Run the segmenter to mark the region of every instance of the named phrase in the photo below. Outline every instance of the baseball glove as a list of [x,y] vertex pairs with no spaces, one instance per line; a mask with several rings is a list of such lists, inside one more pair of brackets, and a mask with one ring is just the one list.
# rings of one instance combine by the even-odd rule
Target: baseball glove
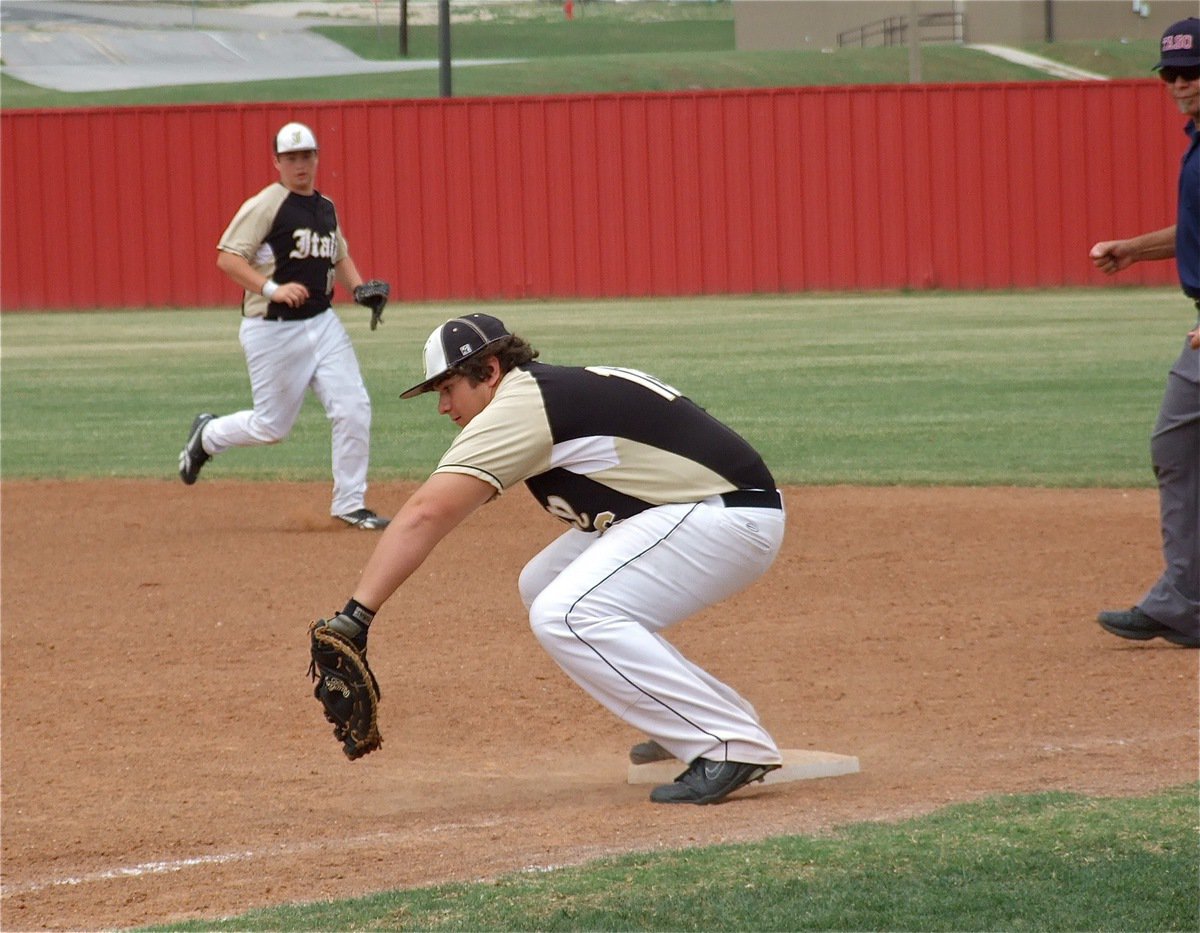
[[372,312],[370,324],[371,330],[375,330],[382,319],[382,314],[390,293],[390,287],[388,283],[380,280],[369,280],[355,287],[353,291],[354,301],[360,305],[370,308]]
[[336,627],[337,616],[330,620],[318,619],[309,625],[311,656],[309,675],[315,681],[314,696],[322,705],[326,720],[334,725],[333,734],[343,745],[343,751],[350,760],[355,760],[380,747],[383,742],[376,723],[380,693],[378,684],[367,663],[365,648],[361,649],[345,634]]

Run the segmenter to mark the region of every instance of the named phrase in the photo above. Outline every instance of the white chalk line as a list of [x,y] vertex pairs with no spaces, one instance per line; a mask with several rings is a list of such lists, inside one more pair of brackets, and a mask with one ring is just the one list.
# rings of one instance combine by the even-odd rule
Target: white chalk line
[[284,843],[265,849],[253,849],[193,856],[176,859],[149,861],[129,866],[118,866],[71,876],[0,885],[0,898],[32,893],[52,888],[82,885],[120,879],[129,879],[180,872],[194,867],[229,864],[244,861],[301,855],[316,851],[335,845],[340,849],[360,847],[378,843],[382,840],[400,841],[418,835],[460,830],[477,830],[499,825],[499,818],[469,823],[450,823],[421,828],[418,832],[400,832],[382,831],[352,838],[302,843]]

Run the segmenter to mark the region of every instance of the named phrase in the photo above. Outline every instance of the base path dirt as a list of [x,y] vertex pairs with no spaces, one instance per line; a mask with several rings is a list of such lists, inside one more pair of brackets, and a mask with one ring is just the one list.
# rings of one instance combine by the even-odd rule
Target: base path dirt
[[[653,806],[644,786],[628,785],[626,751],[640,737],[584,695],[541,651],[528,629],[516,590],[518,568],[562,529],[519,490],[485,507],[450,536],[379,616],[372,637],[372,662],[382,686],[382,750],[351,764],[329,734],[307,680],[307,624],[341,607],[379,536],[332,525],[324,484],[246,484],[204,480],[190,489],[176,482],[4,482],[2,492],[2,890],[0,925],[6,930],[91,929],[220,916],[294,900],[343,898],[391,888],[485,878],[526,868],[575,864],[604,855],[826,831],[856,821],[897,819],[993,794],[1059,790],[1135,796],[1197,779],[1197,653],[1162,642],[1132,643],[1106,634],[1093,622],[1097,610],[1131,605],[1160,571],[1154,490],[787,488],[788,538],[776,566],[752,589],[674,629],[672,639],[686,654],[746,694],[783,747],[856,755],[858,775],[748,788],[715,807]],[[379,511],[394,512],[414,487],[376,483],[369,498]]]

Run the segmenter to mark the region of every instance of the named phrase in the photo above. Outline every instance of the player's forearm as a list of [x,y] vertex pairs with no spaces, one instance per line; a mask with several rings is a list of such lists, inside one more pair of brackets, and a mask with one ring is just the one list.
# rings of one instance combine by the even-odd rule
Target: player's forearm
[[405,515],[403,509],[385,529],[363,572],[352,598],[373,611],[378,611],[395,592],[420,566],[438,543],[452,529],[428,514]]
[[363,283],[363,279],[351,257],[347,256],[334,265],[335,278],[348,292],[353,293],[354,289]]
[[1175,257],[1175,245],[1176,225],[1171,226],[1128,239],[1128,254],[1133,262],[1168,259]]

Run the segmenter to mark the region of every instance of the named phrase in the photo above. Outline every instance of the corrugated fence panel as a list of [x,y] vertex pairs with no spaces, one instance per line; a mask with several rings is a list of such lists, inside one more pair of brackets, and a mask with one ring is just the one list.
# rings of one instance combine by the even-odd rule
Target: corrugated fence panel
[[[671,119],[673,104],[669,98],[650,98],[645,101],[646,117],[646,155],[644,163],[648,180],[649,198],[649,222],[647,236],[642,245],[652,270],[648,295],[681,294],[676,251],[678,241],[676,207],[696,209],[698,192],[693,166],[678,166],[670,134],[663,131],[675,122]],[[685,218],[688,231],[695,230],[695,217],[689,216]],[[697,242],[690,245],[695,251],[700,247]]]
[[468,135],[473,217],[472,223],[475,277],[478,281],[478,292],[483,297],[504,297],[500,245],[504,235],[500,227],[499,192],[502,182],[496,173],[497,155],[494,108],[485,106],[471,109],[467,112],[468,120]]
[[620,173],[623,183],[622,192],[624,196],[622,214],[625,226],[625,267],[629,270],[625,289],[632,296],[654,295],[654,266],[650,253],[650,174],[646,167],[649,148],[647,125],[648,115],[639,97],[620,102]]
[[[882,233],[889,224],[880,214],[879,207],[883,199],[880,182],[886,153],[890,152],[892,160],[902,156],[895,141],[882,136],[879,120],[887,105],[887,91],[884,97],[872,99],[854,94],[846,96],[849,133],[846,138],[847,145],[843,153],[849,171],[845,180],[846,192],[844,204],[852,216],[852,228],[845,252],[851,261],[847,266],[847,273],[867,289],[883,288],[882,265]],[[897,217],[902,224],[905,218]]]
[[390,157],[383,160],[394,174],[393,190],[389,191],[386,181],[373,197],[379,201],[368,213],[386,212],[391,214],[396,224],[396,238],[381,244],[372,241],[373,257],[381,254],[380,247],[390,247],[396,259],[389,270],[369,262],[364,267],[372,277],[383,277],[390,272],[396,300],[419,300],[423,298],[426,279],[425,254],[425,210],[420,171],[421,146],[419,130],[422,108],[405,108],[395,112],[394,137],[377,140],[377,146],[393,146]]
[[[47,258],[46,278],[40,289],[50,307],[70,307],[85,303],[88,296],[82,291],[87,285],[87,279],[80,276],[81,267],[89,268],[72,249],[80,241],[80,233],[68,191],[70,166],[65,159],[54,157],[59,152],[74,152],[76,148],[64,130],[64,123],[73,122],[68,115],[53,114],[33,127],[38,159],[35,170],[38,177],[37,187],[43,209],[43,242],[36,245]],[[16,230],[21,231],[25,215],[22,211]],[[22,177],[17,191],[22,193],[24,181]]]
[[37,140],[31,131],[38,118],[20,113],[0,125],[0,183],[3,187],[3,194],[0,198],[0,221],[4,235],[0,239],[0,290],[3,296],[14,297],[19,291],[34,308],[48,305],[44,289],[47,279],[46,265],[51,259],[42,248],[46,238],[43,231],[44,215],[39,211],[22,213],[16,192],[23,191],[23,203],[41,203],[39,162]]
[[801,169],[798,196],[792,207],[801,220],[804,249],[803,260],[803,289],[826,289],[832,287],[833,280],[830,259],[830,212],[837,209],[832,197],[816,194],[829,191],[829,160],[826,149],[828,136],[825,97],[802,93],[796,102],[800,111],[799,136],[800,141],[799,162]]
[[778,247],[775,263],[779,291],[798,291],[803,289],[804,276],[803,255],[803,232],[798,211],[793,207],[798,201],[800,190],[800,144],[798,107],[789,106],[786,98],[777,95],[771,101],[775,141],[774,153],[776,202],[773,207]]
[[[625,204],[621,125],[621,106],[619,100],[608,98],[593,101],[591,120],[591,132],[595,135],[592,157],[595,175],[595,197],[597,273],[602,295],[623,294],[628,278],[624,244],[625,239],[624,222],[625,210],[615,211],[607,210],[608,204]],[[616,293],[612,290],[618,283],[622,287]]]
[[520,252],[516,258],[521,294],[547,295],[552,293],[552,258],[551,245],[554,233],[551,223],[551,194],[548,182],[550,154],[545,139],[547,125],[545,108],[542,100],[517,103],[518,119],[512,129],[515,133],[514,163],[506,182],[512,189],[512,197],[519,203],[520,231]]
[[271,135],[292,118],[312,125],[322,145],[319,188],[335,200],[359,271],[392,281],[397,300],[637,296],[896,288],[1019,288],[1095,284],[1175,284],[1173,263],[1144,263],[1111,280],[1094,271],[1086,255],[1090,244],[1171,224],[1184,123],[1157,82],[1138,81],[804,88],[558,97],[11,111],[0,112],[0,196],[4,234],[0,255],[0,298],[5,309],[237,305],[241,292],[215,269],[215,243],[243,200],[278,178],[271,161]]
[[[648,246],[657,266],[661,269],[661,277],[655,284],[654,294],[695,294],[704,292],[704,269],[706,265],[723,264],[723,258],[704,254],[703,226],[706,218],[723,209],[722,203],[707,204],[695,143],[701,132],[695,99],[691,97],[663,99],[661,109],[653,101],[650,131],[656,142],[652,149],[653,168],[659,177],[652,183],[657,189],[657,203],[663,216],[654,231]],[[714,268],[714,274],[721,274],[721,268]]]

